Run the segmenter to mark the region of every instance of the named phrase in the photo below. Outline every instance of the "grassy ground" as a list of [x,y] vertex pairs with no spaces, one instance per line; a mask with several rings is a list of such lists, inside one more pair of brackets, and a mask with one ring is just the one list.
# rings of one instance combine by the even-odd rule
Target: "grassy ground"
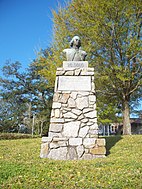
[[84,189],[130,189],[142,189],[142,135],[136,135],[138,136],[112,137],[107,137],[107,157],[102,159],[74,161],[57,161],[39,158],[41,139],[30,139],[8,140],[0,140],[0,188],[5,189],[35,189],[33,188],[42,189],[59,189],[57,188],[66,189],[77,189],[75,188]]

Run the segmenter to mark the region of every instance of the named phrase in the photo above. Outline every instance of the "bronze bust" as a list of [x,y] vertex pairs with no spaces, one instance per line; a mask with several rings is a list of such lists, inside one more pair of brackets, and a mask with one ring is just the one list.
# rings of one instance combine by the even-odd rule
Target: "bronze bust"
[[80,49],[81,45],[81,41],[79,37],[78,36],[74,36],[70,42],[70,47],[72,48],[68,49],[64,49],[63,52],[67,54],[66,55],[67,61],[85,61],[85,59],[87,55],[88,54],[84,51]]

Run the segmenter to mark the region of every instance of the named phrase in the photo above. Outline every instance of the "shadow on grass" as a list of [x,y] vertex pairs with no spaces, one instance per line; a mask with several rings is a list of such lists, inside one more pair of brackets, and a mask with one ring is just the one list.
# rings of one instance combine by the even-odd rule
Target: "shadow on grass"
[[115,146],[115,145],[118,141],[122,139],[122,136],[120,135],[117,135],[113,136],[108,136],[102,137],[106,139],[106,155],[107,157],[110,153],[110,149],[114,146]]

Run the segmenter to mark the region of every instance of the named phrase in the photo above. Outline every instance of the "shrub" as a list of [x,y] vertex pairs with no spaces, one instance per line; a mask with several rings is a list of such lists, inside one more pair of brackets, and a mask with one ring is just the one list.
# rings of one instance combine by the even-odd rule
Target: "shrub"
[[27,134],[15,133],[0,133],[0,140],[7,140],[20,139],[33,138],[38,138],[39,136],[38,135],[34,135],[32,136],[31,134]]

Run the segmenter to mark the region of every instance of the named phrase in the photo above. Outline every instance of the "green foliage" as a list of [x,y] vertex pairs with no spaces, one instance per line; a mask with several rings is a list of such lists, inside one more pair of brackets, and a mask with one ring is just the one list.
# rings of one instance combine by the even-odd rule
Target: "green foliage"
[[45,79],[46,78],[48,82],[46,86],[48,89],[53,90],[55,81],[56,71],[57,67],[60,67],[62,63],[60,53],[60,51],[52,47],[41,51],[40,53],[39,51],[38,59],[37,57],[36,64],[34,64],[38,67],[36,68],[41,68],[38,70],[38,74],[42,75]]
[[[3,68],[3,75],[5,76],[0,78],[0,84],[1,88],[0,95],[0,131],[6,132],[10,132],[14,130],[14,132],[20,132],[20,125],[24,124],[27,128],[27,132],[35,132],[38,134],[42,131],[42,133],[47,133],[48,129],[49,121],[53,90],[51,89],[47,89],[47,85],[48,81],[44,78],[39,75],[38,72],[41,68],[36,66],[35,61],[34,61],[25,72],[20,72],[21,65],[19,62],[11,63],[8,62]],[[34,131],[32,131],[33,122],[34,120]],[[43,127],[40,129],[41,125]]]
[[[91,66],[95,68],[95,78],[96,88],[98,95],[98,101],[108,105],[111,97],[113,113],[113,118],[115,114],[117,106],[121,107],[121,111],[124,117],[123,122],[124,126],[130,127],[130,120],[125,118],[129,116],[129,107],[131,103],[131,99],[133,99],[133,106],[136,100],[141,97],[140,92],[142,89],[142,47],[141,43],[142,35],[141,31],[142,27],[141,21],[142,15],[142,5],[140,0],[131,0],[127,1],[119,0],[115,0],[109,1],[105,0],[99,1],[101,0],[72,0],[67,6],[66,8],[59,8],[58,13],[53,10],[54,20],[54,42],[52,46],[52,55],[47,57],[46,56],[45,67],[41,73],[49,80],[53,80],[55,77],[50,76],[50,74],[45,73],[46,66],[47,64],[47,69],[51,67],[51,73],[56,71],[53,70],[56,66],[61,64],[61,62],[64,58],[61,54],[62,50],[67,47],[70,39],[75,35],[79,35],[82,40],[82,46],[88,54],[88,60]],[[130,134],[130,129],[126,129],[127,131],[123,134]],[[99,106],[101,103],[97,104],[101,111],[102,106]],[[40,59],[43,60],[40,56],[39,63],[40,66]],[[50,65],[56,65],[54,68]]]
[[19,139],[32,138],[36,138],[40,136],[36,135],[33,136],[29,134],[13,133],[0,133],[0,140],[12,140]]
[[142,188],[141,178],[142,164],[141,158],[142,144],[142,135],[137,135],[139,136],[107,137],[107,148],[110,154],[106,158],[90,160],[70,161],[55,161],[47,159],[39,159],[40,147],[40,139],[27,139],[7,141],[0,141],[0,188],[7,189],[28,188],[32,189],[39,188],[60,188],[64,189],[79,188],[100,188],[109,189],[107,188],[116,189],[127,189],[125,188],[133,189],[137,188],[138,189]]

